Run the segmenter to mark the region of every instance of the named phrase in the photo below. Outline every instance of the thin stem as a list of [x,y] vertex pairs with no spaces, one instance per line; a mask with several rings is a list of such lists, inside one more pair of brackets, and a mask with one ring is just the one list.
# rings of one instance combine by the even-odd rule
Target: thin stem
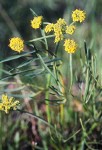
[[73,82],[73,74],[72,61],[72,54],[70,54],[69,57],[70,57],[69,61],[70,69],[70,90],[71,90]]
[[[49,88],[48,90],[50,83],[51,77],[50,73],[49,75],[48,73],[46,77],[47,79],[46,90],[47,88],[45,95],[45,99],[49,99]],[[46,101],[46,106],[47,116],[48,122],[50,125],[51,121],[51,115],[50,108],[49,101]]]
[[46,37],[45,32],[43,29],[39,29],[41,30],[42,37],[44,37],[44,41],[46,50],[48,50],[48,45]]
[[34,39],[27,41],[30,42],[38,41],[42,39],[54,37],[54,35],[50,35],[46,36]]
[[60,120],[61,124],[62,125],[63,125],[64,117],[64,104],[60,104],[60,114],[61,122]]
[[86,98],[88,93],[89,87],[89,69],[87,67],[86,78],[85,89],[84,100],[87,104]]
[[[61,124],[62,126],[64,123],[64,104],[60,104],[60,112]],[[63,96],[65,92],[64,86],[64,82],[62,76],[60,76],[60,81],[62,85],[61,92],[62,90]]]

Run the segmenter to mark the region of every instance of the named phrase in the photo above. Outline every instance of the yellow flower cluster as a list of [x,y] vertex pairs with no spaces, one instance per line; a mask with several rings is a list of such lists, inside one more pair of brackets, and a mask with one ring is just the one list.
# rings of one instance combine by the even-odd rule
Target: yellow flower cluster
[[1,111],[5,111],[5,113],[8,113],[11,109],[16,110],[17,109],[17,105],[19,105],[19,101],[16,100],[15,102],[13,97],[10,98],[10,100],[6,94],[3,94],[2,97],[2,102],[0,104],[0,109]]
[[56,24],[61,25],[59,26],[63,26],[66,25],[66,21],[64,19],[60,18],[58,19]]
[[72,12],[72,18],[73,22],[80,22],[80,23],[84,21],[86,17],[86,13],[84,11],[76,9],[76,10]]
[[69,25],[71,26],[66,26],[66,33],[72,35],[75,31],[76,27],[73,25]]
[[57,22],[54,26],[54,31],[55,39],[55,43],[59,42],[59,41],[63,40],[64,37],[63,34],[65,30],[66,22],[64,19],[59,18]]
[[32,21],[31,19],[31,27],[35,29],[37,29],[41,27],[43,17],[41,16],[37,16],[39,17],[34,17]]
[[55,39],[55,43],[59,42],[59,41],[63,40],[63,35],[62,30],[60,26],[61,25],[56,23],[54,26],[54,31]]
[[[52,31],[54,32],[55,38],[55,43],[56,43],[64,39],[64,34],[68,34],[71,35],[75,32],[76,28],[76,26],[74,24],[79,21],[79,22],[83,22],[85,20],[86,16],[85,12],[81,10],[76,9],[76,10],[72,12],[72,16],[73,22],[69,25],[68,26],[65,20],[60,18],[61,19],[57,19],[59,20],[54,24],[53,23],[49,24],[45,27],[45,32],[48,33]],[[65,39],[64,43],[65,51],[67,51],[69,53],[74,53],[76,51],[77,45],[74,40],[69,39]]]
[[9,46],[11,49],[20,53],[21,52],[24,50],[24,42],[21,38],[17,37],[13,37],[15,38],[11,38],[10,41]]
[[77,49],[77,45],[74,40],[68,39],[67,38],[64,42],[65,50],[66,51],[69,53],[75,53],[76,49]]
[[[72,35],[75,31],[76,29],[75,22],[80,22],[80,23],[84,21],[86,17],[86,13],[84,11],[77,9],[76,10],[72,12],[72,18],[73,22],[69,25],[67,25],[66,21],[64,19],[60,18],[58,19],[56,23],[51,23],[45,26],[45,29],[44,29],[46,33],[52,32],[53,30],[53,33],[55,37],[55,38],[54,42],[57,43],[64,39],[64,37],[65,39],[64,34],[67,34]],[[23,51],[24,49],[24,42],[21,38],[17,37],[13,37],[15,38],[11,38],[10,41],[9,47],[13,50],[19,52],[19,53]],[[37,29],[41,27],[42,22],[43,18],[42,16],[37,16],[39,17],[34,17],[32,21],[31,19],[31,24],[32,28]],[[66,47],[65,45],[69,45],[68,44],[64,44],[64,46]],[[71,41],[73,40],[67,39]],[[72,48],[71,51],[72,53]],[[70,52],[69,50],[67,51]],[[66,43],[66,41],[64,42]],[[70,41],[69,43],[71,43]],[[67,48],[69,49],[69,47]]]
[[47,25],[45,28],[45,32],[47,33],[53,31],[54,31],[55,39],[55,43],[59,42],[59,41],[63,40],[64,36],[63,37],[63,33],[65,29],[64,29],[66,25],[66,23],[64,19],[60,18],[59,18],[55,24],[52,23]]
[[47,25],[46,24],[45,31],[47,33],[48,33],[52,31],[53,31],[54,27],[54,25],[55,24],[51,23]]

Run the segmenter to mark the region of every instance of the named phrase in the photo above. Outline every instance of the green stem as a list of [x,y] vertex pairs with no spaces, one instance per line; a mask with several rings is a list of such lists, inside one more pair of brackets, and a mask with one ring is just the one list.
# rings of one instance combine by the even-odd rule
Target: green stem
[[44,36],[44,41],[46,50],[48,50],[48,45],[45,33],[44,29],[41,29],[41,33],[43,38]]
[[84,102],[88,102],[86,100],[88,91],[89,89],[89,69],[87,67],[86,77],[85,88],[84,101]]
[[28,41],[28,42],[32,42],[42,40],[42,39],[54,37],[54,35],[50,35],[46,36],[34,39]]
[[[49,74],[48,73],[46,77],[47,79],[46,90],[47,88],[45,95],[45,99],[49,99],[49,88],[48,90],[50,83],[51,79],[51,75]],[[49,101],[46,101],[46,106],[47,116],[48,122],[50,125],[51,121],[51,115],[50,108]]]
[[71,62],[69,62],[70,68],[70,90],[72,88],[73,80],[73,74],[72,61],[72,54],[69,55],[70,59],[69,61]]

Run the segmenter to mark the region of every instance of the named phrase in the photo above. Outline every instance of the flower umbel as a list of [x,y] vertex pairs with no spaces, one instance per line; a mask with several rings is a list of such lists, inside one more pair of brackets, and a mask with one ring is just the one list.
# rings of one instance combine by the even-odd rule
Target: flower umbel
[[43,17],[41,16],[37,16],[39,17],[34,17],[32,21],[31,19],[31,27],[35,29],[41,28],[39,27],[41,26]]
[[53,31],[54,27],[54,25],[55,24],[51,23],[47,25],[46,25],[45,29],[44,29],[46,33],[48,33],[52,31]]
[[73,25],[69,25],[71,26],[66,26],[66,33],[72,35],[75,31],[76,27]]
[[64,19],[60,18],[57,20],[57,24],[59,24],[61,26],[66,25],[66,21]]
[[86,13],[84,11],[76,9],[76,10],[72,12],[72,18],[73,22],[80,22],[80,23],[84,21],[86,17]]
[[20,52],[24,50],[24,42],[21,38],[17,37],[13,37],[15,38],[11,38],[10,41],[9,45],[8,45],[11,49],[20,53]]
[[63,40],[64,37],[63,34],[65,30],[66,24],[67,24],[65,20],[61,18],[59,18],[56,23],[51,23],[47,25],[46,24],[45,31],[47,33],[48,33],[52,31],[54,32],[55,37],[55,41],[54,42],[56,43],[62,40]]
[[55,39],[55,43],[59,42],[59,41],[63,40],[64,36],[63,37],[63,33],[65,29],[66,23],[64,19],[60,18],[56,21],[58,22],[54,24],[54,31]]
[[16,100],[15,102],[13,97],[9,98],[7,98],[9,97],[5,94],[2,95],[2,100],[0,104],[0,110],[5,111],[5,113],[7,113],[11,110],[10,109],[16,110],[17,109],[17,105],[19,105],[19,101]]
[[54,31],[55,39],[55,43],[59,42],[59,41],[63,40],[63,36],[62,29],[60,25],[56,23],[54,26]]
[[77,49],[77,45],[74,40],[68,39],[66,39],[64,43],[65,48],[65,52],[66,51],[69,53],[75,53],[76,49]]

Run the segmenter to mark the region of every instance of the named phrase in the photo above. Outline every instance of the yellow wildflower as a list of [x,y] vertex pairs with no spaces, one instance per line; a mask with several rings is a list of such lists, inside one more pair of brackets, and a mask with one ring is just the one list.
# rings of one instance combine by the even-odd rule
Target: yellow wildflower
[[41,28],[39,27],[41,26],[43,17],[41,16],[37,16],[39,17],[34,17],[32,21],[31,19],[31,27],[35,29]]
[[67,34],[71,34],[72,35],[75,31],[76,27],[73,25],[69,25],[71,26],[66,26],[66,32]]
[[66,39],[64,43],[65,48],[65,52],[66,51],[69,53],[75,53],[76,49],[77,49],[77,45],[74,40],[68,39]]
[[76,10],[72,12],[72,18],[73,22],[80,22],[80,23],[84,21],[86,17],[86,13],[84,11],[76,9]]
[[58,22],[54,24],[54,31],[55,39],[55,43],[59,42],[59,41],[63,40],[64,36],[63,37],[63,33],[65,30],[66,23],[64,19],[60,18],[56,21]]
[[24,42],[21,38],[17,37],[13,37],[15,38],[11,38],[10,41],[9,45],[8,45],[11,49],[20,53],[20,52],[24,50]]
[[55,37],[55,41],[53,42],[57,43],[62,40],[63,40],[63,34],[60,33],[60,32],[56,32],[54,33]]
[[46,25],[45,29],[44,29],[46,33],[53,31],[54,24],[53,23],[49,23],[51,24]]
[[0,110],[3,110],[3,105],[4,104],[0,103]]
[[19,105],[19,101],[16,100],[15,102],[13,97],[9,98],[8,97],[6,94],[3,94],[2,97],[2,102],[0,104],[0,110],[6,111],[4,112],[7,113],[11,110],[10,109],[16,110],[17,108],[18,103]]
[[66,21],[64,19],[60,18],[57,20],[57,25],[58,23],[61,27],[61,25],[66,25]]
[[59,41],[63,40],[63,36],[62,29],[60,25],[56,23],[55,25],[54,23],[54,31],[55,39],[55,43],[59,42]]
[[59,18],[55,24],[52,23],[47,25],[45,28],[45,32],[47,33],[53,31],[54,31],[55,39],[55,43],[59,42],[59,41],[63,40],[64,37],[63,34],[65,31],[66,24],[67,24],[65,20],[61,18]]

